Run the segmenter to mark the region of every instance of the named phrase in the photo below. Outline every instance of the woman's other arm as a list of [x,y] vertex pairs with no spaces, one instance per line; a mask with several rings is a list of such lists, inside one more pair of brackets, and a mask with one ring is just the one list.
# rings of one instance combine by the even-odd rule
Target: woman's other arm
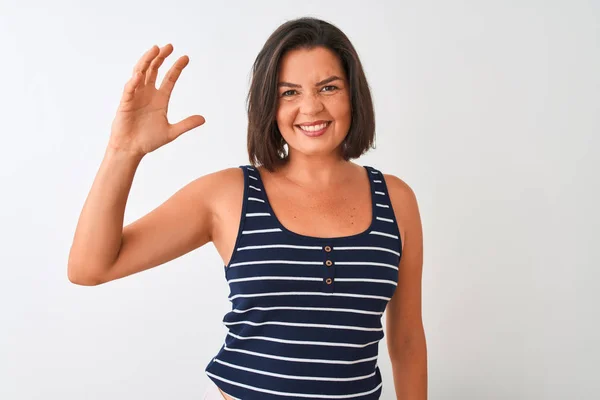
[[403,251],[399,268],[398,286],[386,309],[386,333],[387,345],[392,365],[394,383],[397,400],[427,400],[427,352],[426,341],[422,319],[421,290],[423,259],[423,238],[420,214],[415,194],[407,184],[395,176],[385,175],[386,180],[397,218],[402,228],[404,239]]

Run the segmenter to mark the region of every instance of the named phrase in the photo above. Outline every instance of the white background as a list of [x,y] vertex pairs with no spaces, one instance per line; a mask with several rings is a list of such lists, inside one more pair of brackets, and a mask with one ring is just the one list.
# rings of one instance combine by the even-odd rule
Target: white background
[[[324,18],[342,29],[357,48],[373,92],[377,118],[377,149],[355,161],[403,178],[418,195],[424,230],[423,315],[429,354],[429,399],[594,399],[600,397],[598,284],[600,100],[600,6],[598,1],[240,1],[51,1],[0,1],[1,88],[0,201],[0,399],[199,399],[209,381],[203,369],[223,343],[226,329],[220,321],[230,306],[221,258],[211,244],[154,269],[96,287],[76,286],[67,280],[67,258],[77,219],[101,160],[121,92],[137,59],[154,44],[173,43],[175,49],[159,73],[159,81],[176,58],[186,53],[191,59],[175,88],[169,113],[172,123],[197,112],[206,117],[206,124],[145,157],[137,171],[125,215],[127,224],[149,212],[190,181],[210,172],[247,163],[245,102],[251,64],[270,33],[285,20],[307,15]],[[395,399],[387,348],[381,341],[380,364],[384,380],[383,399]]]

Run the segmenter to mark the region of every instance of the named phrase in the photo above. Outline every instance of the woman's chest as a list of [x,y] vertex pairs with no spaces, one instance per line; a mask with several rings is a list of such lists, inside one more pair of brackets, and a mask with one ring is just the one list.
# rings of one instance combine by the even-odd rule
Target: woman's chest
[[[219,206],[215,209],[213,236],[212,240],[225,265],[229,262],[239,231],[240,223],[254,213],[248,212],[250,199],[256,198],[265,202],[260,204],[270,215],[252,222],[264,221],[265,228],[280,225],[286,230],[299,235],[324,238],[352,236],[363,232],[369,228],[373,221],[373,207],[370,187],[362,185],[351,185],[345,188],[337,188],[322,192],[302,190],[266,182],[262,188],[268,195],[256,197],[250,188],[245,194],[242,190],[231,191],[218,202]],[[244,203],[246,207],[244,214]]]
[[370,192],[365,193],[358,190],[331,190],[331,193],[313,193],[296,190],[276,190],[267,188],[269,195],[268,201],[275,219],[288,230],[301,235],[315,237],[338,237],[355,235],[362,232],[368,228],[372,221],[372,208]]

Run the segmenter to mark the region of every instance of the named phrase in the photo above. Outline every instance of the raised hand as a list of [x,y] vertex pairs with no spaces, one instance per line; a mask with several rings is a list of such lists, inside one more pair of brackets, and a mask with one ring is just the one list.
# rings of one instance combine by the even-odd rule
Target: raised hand
[[174,140],[182,134],[203,124],[206,120],[200,115],[193,115],[175,124],[170,124],[167,117],[169,99],[175,84],[181,73],[189,62],[189,58],[185,56],[180,57],[173,65],[165,76],[159,88],[155,86],[158,70],[164,61],[172,52],[174,48],[170,43],[159,49],[156,45],[145,53],[135,65],[132,76],[125,86],[121,100],[115,117],[112,123],[109,147],[127,152],[141,157]]

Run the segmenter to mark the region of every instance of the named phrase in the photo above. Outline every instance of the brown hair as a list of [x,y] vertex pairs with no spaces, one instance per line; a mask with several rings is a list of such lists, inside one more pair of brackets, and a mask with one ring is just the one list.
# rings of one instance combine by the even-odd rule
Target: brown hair
[[277,127],[276,116],[278,98],[277,85],[279,64],[284,54],[291,50],[302,48],[324,47],[334,52],[339,58],[346,74],[350,89],[351,113],[351,124],[347,135],[342,144],[342,153],[344,160],[357,158],[374,147],[375,131],[375,121],[373,105],[369,87],[358,54],[345,34],[332,24],[316,18],[305,17],[285,22],[272,33],[257,56],[252,68],[251,82],[247,98],[248,124],[247,146],[250,163],[254,166],[263,165],[267,170],[272,171],[287,161],[287,155],[284,148],[285,141]]

